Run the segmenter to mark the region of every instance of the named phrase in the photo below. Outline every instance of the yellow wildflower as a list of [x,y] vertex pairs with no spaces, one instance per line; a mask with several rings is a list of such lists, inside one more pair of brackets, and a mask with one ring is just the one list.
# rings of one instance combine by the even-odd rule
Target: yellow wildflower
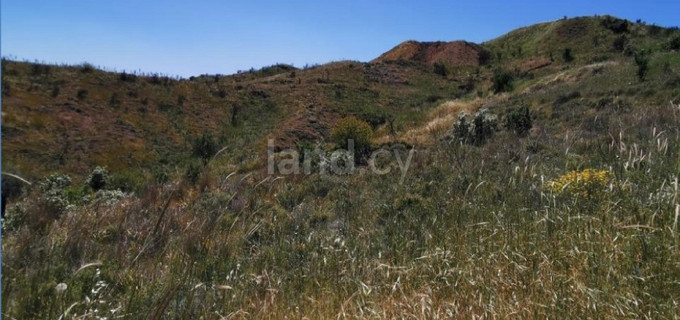
[[607,170],[586,169],[581,171],[572,171],[563,175],[556,179],[548,182],[549,189],[554,193],[563,193],[571,196],[583,198],[591,198],[596,196],[603,192],[613,175]]

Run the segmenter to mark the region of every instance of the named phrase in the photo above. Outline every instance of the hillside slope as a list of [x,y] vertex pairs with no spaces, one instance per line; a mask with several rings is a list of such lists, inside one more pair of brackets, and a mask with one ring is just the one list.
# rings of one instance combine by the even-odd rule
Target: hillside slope
[[[183,80],[105,72],[86,66],[52,66],[3,60],[2,133],[3,168],[35,182],[11,199],[2,226],[2,316],[16,319],[101,317],[142,319],[307,318],[563,318],[634,319],[675,317],[680,296],[680,224],[680,31],[605,16],[562,20],[523,28],[483,44],[406,42],[371,63],[344,61],[303,69],[280,65],[229,76],[202,76]],[[322,164],[343,158],[330,134],[341,119],[353,114],[374,131],[367,151],[376,161],[356,160],[354,172],[327,173]],[[191,151],[205,131],[215,138],[217,155],[204,161]],[[295,158],[284,152],[267,155],[288,147],[301,151],[321,150],[322,156]],[[283,174],[281,168],[311,162],[310,173]],[[482,49],[490,55],[485,64],[473,63]]]
[[442,42],[427,42],[407,41],[386,52],[379,57],[371,61],[372,63],[404,60],[421,62],[430,65],[437,63],[442,63],[451,66],[478,66],[485,63],[487,58],[487,53],[483,52],[482,47],[476,44],[464,41]]

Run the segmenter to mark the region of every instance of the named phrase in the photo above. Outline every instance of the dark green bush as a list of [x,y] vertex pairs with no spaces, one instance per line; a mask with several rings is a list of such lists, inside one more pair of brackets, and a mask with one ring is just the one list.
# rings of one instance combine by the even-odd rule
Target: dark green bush
[[513,82],[514,78],[511,73],[498,70],[496,70],[493,77],[492,82],[493,82],[492,87],[494,93],[496,93],[512,91],[513,87]]
[[562,55],[564,62],[566,62],[568,63],[573,61],[574,60],[573,53],[571,48],[565,48]]
[[217,151],[217,146],[216,142],[211,133],[205,131],[202,136],[193,141],[193,145],[192,154],[196,157],[200,158],[205,166],[209,161],[212,156],[214,156]]
[[77,93],[77,97],[80,101],[81,100],[85,99],[88,95],[88,90],[81,88],[82,89],[78,89]]
[[191,185],[195,185],[197,183],[202,171],[200,166],[193,162],[191,162],[187,167],[185,173],[185,177],[187,180]]
[[667,46],[669,50],[680,50],[680,36],[677,36],[670,40]]
[[128,74],[125,72],[124,72],[120,74],[119,79],[120,81],[125,82],[136,82],[137,78],[137,76],[133,74]]
[[95,69],[93,65],[89,63],[83,63],[80,67],[80,71],[83,73],[90,73],[94,71]]
[[109,173],[106,167],[101,167],[97,166],[89,176],[86,181],[87,185],[88,185],[95,191],[103,189],[109,182]]
[[624,33],[628,32],[628,30],[629,24],[627,20],[620,19],[610,16],[605,16],[602,21],[602,26],[610,30],[615,33]]
[[510,130],[521,136],[526,134],[531,129],[533,125],[532,114],[530,109],[526,106],[522,106],[512,110],[506,115],[505,120],[505,127]]
[[625,48],[628,43],[628,37],[625,35],[621,35],[616,38],[613,43],[613,48],[618,52],[622,52]]
[[433,68],[434,73],[439,75],[445,77],[449,74],[449,71],[447,67],[444,63],[440,62],[435,62]]
[[644,81],[649,70],[649,60],[647,52],[643,51],[638,51],[635,55],[634,59],[637,66],[637,75],[640,81]]

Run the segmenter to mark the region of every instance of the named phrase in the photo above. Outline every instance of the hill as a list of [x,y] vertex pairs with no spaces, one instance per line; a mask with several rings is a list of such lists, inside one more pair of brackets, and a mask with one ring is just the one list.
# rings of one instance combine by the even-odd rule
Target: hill
[[[162,76],[105,72],[88,65],[61,66],[2,60],[2,169],[31,181],[30,186],[3,176],[3,191],[13,191],[2,227],[2,316],[18,318],[86,318],[90,316],[140,318],[469,318],[673,318],[680,295],[680,248],[677,244],[680,209],[680,30],[603,16],[566,19],[525,27],[479,45],[465,42],[405,42],[370,62],[343,61],[299,69],[282,64],[228,76],[206,75],[178,80]],[[345,162],[343,136],[371,141]]]
[[437,63],[442,63],[451,66],[478,66],[485,63],[488,58],[488,54],[483,51],[481,46],[473,43],[463,41],[443,42],[428,42],[406,41],[371,61],[372,63],[404,60],[420,62],[430,65]]

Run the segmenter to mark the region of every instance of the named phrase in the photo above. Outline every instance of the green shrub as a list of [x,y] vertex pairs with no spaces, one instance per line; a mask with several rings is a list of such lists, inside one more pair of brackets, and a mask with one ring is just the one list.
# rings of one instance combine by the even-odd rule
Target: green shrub
[[1,87],[2,96],[11,96],[11,86],[9,82],[2,78]]
[[128,74],[125,72],[124,72],[120,74],[119,79],[120,81],[125,82],[136,82],[137,78],[137,76],[133,74]]
[[40,182],[40,189],[42,193],[37,202],[38,202],[39,206],[43,208],[47,214],[47,216],[55,218],[63,212],[68,207],[69,203],[66,193],[66,189],[71,185],[72,181],[68,175],[60,174],[54,174]]
[[132,170],[123,170],[111,175],[109,179],[107,188],[113,190],[119,190],[126,193],[139,192],[144,185],[145,181],[144,176],[139,173]]
[[204,167],[208,163],[211,157],[214,156],[217,151],[217,145],[215,140],[211,134],[207,131],[202,134],[202,136],[194,140],[192,152],[194,156],[199,158],[202,160]]
[[89,176],[86,181],[87,185],[88,185],[95,191],[103,189],[109,182],[109,174],[108,170],[104,167],[97,166]]
[[81,100],[85,99],[88,95],[88,90],[81,88],[82,89],[78,89],[77,93],[77,97],[80,101]]
[[354,147],[357,152],[361,154],[369,150],[370,148],[373,131],[370,125],[366,121],[359,119],[354,116],[350,116],[340,120],[331,131],[331,138],[339,147],[347,149],[349,146],[349,140],[354,140]]
[[60,87],[55,85],[52,90],[51,95],[53,98],[57,97],[60,93]]
[[670,40],[667,46],[669,50],[680,50],[680,36],[677,36]]
[[624,33],[628,32],[628,30],[629,24],[627,20],[619,19],[611,16],[608,16],[604,17],[601,23],[603,27],[604,27],[610,30],[615,33]]
[[367,122],[374,129],[383,124],[391,120],[393,117],[389,112],[383,109],[377,107],[371,106],[366,107],[359,107],[355,108],[350,112],[358,118]]
[[197,183],[202,171],[200,166],[196,164],[192,161],[187,167],[186,171],[185,172],[185,177],[187,180],[191,185],[195,185]]
[[635,54],[634,60],[637,66],[637,75],[640,81],[644,81],[649,70],[649,61],[648,54],[644,51],[640,51]]
[[153,172],[154,180],[159,184],[163,184],[169,181],[170,176],[166,168],[162,167],[154,167]]
[[83,73],[90,73],[94,71],[95,69],[93,65],[89,63],[83,63],[80,67],[80,71]]
[[521,136],[526,134],[532,128],[533,124],[532,115],[530,109],[526,106],[522,106],[512,110],[506,115],[505,120],[505,127],[510,130]]
[[449,71],[447,67],[444,63],[440,62],[435,62],[433,68],[434,73],[439,75],[445,77],[449,74]]
[[622,52],[625,48],[629,41],[626,35],[623,35],[619,36],[614,40],[613,45],[614,50],[618,52]]
[[573,61],[574,60],[573,53],[571,48],[565,48],[563,52],[563,60],[568,63]]
[[471,121],[469,115],[465,113],[460,114],[458,120],[453,127],[453,136],[458,139],[464,142],[479,145],[483,144],[487,140],[492,137],[497,129],[498,123],[498,117],[490,112],[486,109],[482,109],[475,113]]
[[493,77],[492,82],[492,88],[495,94],[496,93],[512,91],[513,87],[513,78],[512,74],[504,71],[496,70]]

